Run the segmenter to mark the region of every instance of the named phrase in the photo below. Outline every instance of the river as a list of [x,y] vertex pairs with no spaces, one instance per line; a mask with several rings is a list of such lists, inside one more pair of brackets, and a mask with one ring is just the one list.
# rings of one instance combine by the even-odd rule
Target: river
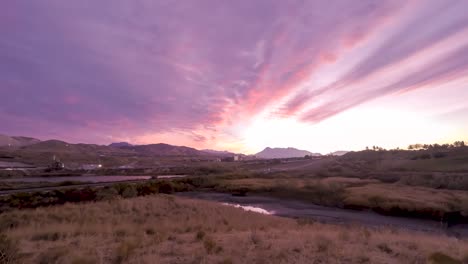
[[259,196],[234,196],[230,194],[222,193],[200,192],[186,192],[176,194],[179,196],[218,202],[225,205],[239,207],[249,211],[279,216],[295,218],[304,218],[325,223],[342,224],[358,224],[371,227],[392,227],[425,232],[440,233],[460,237],[468,237],[468,225],[458,225],[447,228],[442,227],[440,223],[436,221],[410,218],[387,216],[382,215],[369,211],[360,211],[335,208],[316,205],[299,201]]

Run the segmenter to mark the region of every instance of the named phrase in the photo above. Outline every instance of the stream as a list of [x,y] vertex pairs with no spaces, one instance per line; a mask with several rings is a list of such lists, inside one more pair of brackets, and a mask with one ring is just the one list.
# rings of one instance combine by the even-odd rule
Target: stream
[[305,218],[324,223],[341,224],[357,224],[370,227],[389,227],[433,233],[440,233],[458,237],[468,237],[468,225],[457,225],[449,228],[445,228],[437,221],[421,219],[390,216],[381,215],[371,211],[360,211],[321,206],[300,201],[260,196],[236,196],[226,193],[204,192],[185,192],[176,194],[178,196],[218,202],[227,206],[232,206],[259,213],[294,218]]

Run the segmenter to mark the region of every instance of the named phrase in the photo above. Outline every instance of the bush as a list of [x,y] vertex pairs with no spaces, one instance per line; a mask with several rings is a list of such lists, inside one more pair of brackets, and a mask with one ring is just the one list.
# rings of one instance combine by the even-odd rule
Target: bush
[[171,183],[169,182],[163,181],[165,182],[161,182],[159,186],[159,193],[170,194],[174,192],[174,189]]
[[421,156],[420,154],[420,159],[431,159],[431,155],[429,154],[422,154]]
[[37,241],[41,240],[48,241],[56,241],[60,239],[60,233],[58,232],[41,232],[43,233],[39,233],[32,236],[31,239],[33,241]]
[[86,188],[84,189],[75,189],[65,190],[64,195],[65,201],[70,202],[75,202],[94,201],[96,198],[96,191],[90,188]]
[[19,250],[15,243],[4,234],[0,234],[0,263],[5,264],[9,264],[18,263],[20,258],[19,251]]
[[118,191],[114,188],[110,187],[105,187],[97,191],[96,195],[96,199],[99,200],[110,200],[114,199],[119,195]]
[[217,254],[224,250],[223,249],[223,248],[219,246],[217,246],[215,241],[208,237],[204,240],[204,246],[207,253],[210,254],[214,253]]
[[72,264],[92,264],[99,263],[96,258],[90,257],[76,256],[72,258],[71,263]]
[[385,243],[381,243],[377,245],[377,248],[381,251],[388,254],[392,254],[393,252],[393,250]]
[[114,263],[118,264],[123,263],[128,260],[130,256],[135,252],[133,251],[137,248],[136,244],[128,241],[125,241],[120,244],[120,245],[116,250],[115,256]]
[[153,194],[158,193],[158,187],[155,183],[151,182],[150,183],[146,183],[137,185],[136,189],[137,189],[138,196],[152,195]]
[[443,253],[439,252],[434,252],[436,253],[431,254],[428,259],[428,263],[435,264],[461,264],[462,262],[451,257]]
[[60,260],[64,258],[69,254],[69,250],[64,247],[55,247],[57,248],[53,248],[41,253],[39,256],[38,263],[41,264],[59,263],[63,263]]
[[129,198],[136,197],[138,194],[137,190],[133,185],[129,185],[122,191],[121,196],[124,198]]
[[447,156],[447,154],[442,152],[437,152],[433,154],[433,157],[437,159],[438,158],[442,158]]
[[20,223],[20,217],[16,215],[10,214],[11,215],[2,216],[0,219],[0,232],[6,230],[17,227]]
[[206,233],[204,231],[200,230],[201,231],[198,231],[195,238],[200,241],[201,240],[205,237]]

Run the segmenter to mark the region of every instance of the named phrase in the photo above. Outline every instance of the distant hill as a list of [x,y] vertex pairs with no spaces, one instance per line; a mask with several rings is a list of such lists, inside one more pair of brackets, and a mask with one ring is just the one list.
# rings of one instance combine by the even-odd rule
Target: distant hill
[[337,156],[341,156],[346,154],[350,151],[337,151],[329,153],[329,155]]
[[157,144],[141,145],[130,146],[126,146],[118,147],[121,149],[130,150],[143,155],[160,156],[204,156],[208,153],[192,148],[183,146],[177,146],[161,143]]
[[124,147],[129,147],[133,146],[133,145],[127,142],[115,142],[117,143],[112,143],[108,146],[117,148]]
[[41,141],[32,138],[0,136],[0,158],[9,162],[19,162],[28,163],[37,166],[46,166],[50,165],[54,157],[64,163],[67,168],[78,168],[84,164],[101,164],[105,167],[127,166],[129,165],[137,167],[149,167],[164,163],[167,164],[172,164],[189,159],[200,160],[211,160],[215,157],[227,157],[229,152],[203,151],[188,147],[165,144],[134,145],[124,142],[113,143],[109,145],[83,144],[75,144],[57,140],[49,140]]
[[16,136],[12,136],[0,135],[0,146],[9,146],[18,147],[30,145],[35,144],[40,142],[40,140],[34,138],[28,137]]
[[268,159],[279,158],[288,158],[299,157],[303,157],[307,155],[314,156],[321,156],[321,154],[319,153],[313,153],[305,150],[301,150],[294,148],[273,148],[267,147],[262,151],[254,155],[257,156],[255,157]]
[[55,153],[59,155],[67,155],[88,156],[111,155],[115,155],[123,153],[132,153],[121,149],[112,148],[107,146],[92,144],[85,144],[81,143],[77,144],[73,144],[58,140],[46,140],[35,144],[21,147],[18,151],[25,154],[30,153]]
[[219,156],[232,156],[237,155],[236,153],[225,151],[220,151],[207,149],[204,149],[200,151],[207,153],[208,154]]

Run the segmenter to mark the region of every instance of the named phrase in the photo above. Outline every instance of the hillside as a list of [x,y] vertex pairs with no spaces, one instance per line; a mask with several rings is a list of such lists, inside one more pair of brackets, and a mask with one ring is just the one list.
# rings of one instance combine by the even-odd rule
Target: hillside
[[347,164],[350,166],[366,170],[415,171],[439,171],[464,172],[468,171],[468,147],[437,147],[428,149],[410,150],[379,150],[381,151],[367,150],[347,153],[337,159],[343,164]]
[[232,152],[226,151],[220,151],[208,149],[202,149],[204,150],[200,150],[203,152],[211,155],[222,156],[233,156],[238,154]]
[[40,140],[34,138],[18,136],[14,136],[0,135],[0,146],[7,146],[18,147],[30,145],[40,142]]
[[337,156],[341,156],[346,154],[350,151],[335,151],[328,154],[330,155]]
[[122,147],[129,147],[133,146],[133,145],[127,142],[115,142],[117,143],[112,143],[108,145],[111,147],[119,148]]
[[139,145],[135,146],[123,144],[119,147],[91,144],[73,144],[58,140],[47,140],[31,145],[13,148],[4,146],[0,148],[0,157],[9,157],[9,161],[22,162],[33,164],[37,166],[48,166],[52,161],[54,156],[65,164],[69,168],[78,168],[84,164],[101,164],[105,167],[111,167],[129,165],[146,167],[177,160],[182,160],[191,157],[208,157],[217,155],[207,153],[191,148],[183,146],[175,146],[167,144],[161,144]]
[[312,156],[318,156],[322,155],[318,153],[313,153],[305,150],[301,150],[293,148],[273,148],[267,147],[262,151],[254,155],[257,156],[255,157],[267,159],[282,158],[286,158],[303,157],[307,155]]
[[129,146],[123,146],[118,148],[124,150],[129,150],[142,155],[149,156],[205,156],[209,154],[204,152],[193,148],[182,146],[177,146],[161,143],[156,144],[143,145]]

